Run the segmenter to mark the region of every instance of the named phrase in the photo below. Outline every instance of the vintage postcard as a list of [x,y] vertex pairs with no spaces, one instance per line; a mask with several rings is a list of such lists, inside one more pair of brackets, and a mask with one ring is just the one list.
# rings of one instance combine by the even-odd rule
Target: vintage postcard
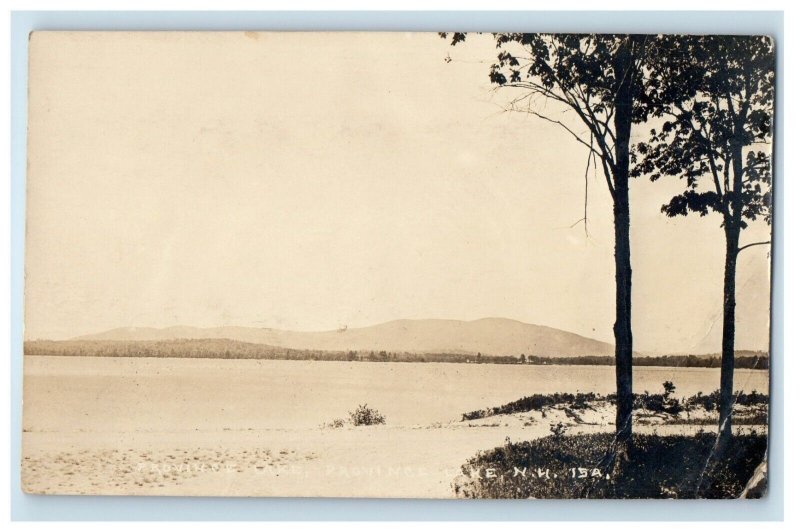
[[770,272],[775,48],[770,37],[506,33],[44,32],[30,34],[22,467],[22,488],[33,494],[446,498],[753,498],[767,494],[770,367]]

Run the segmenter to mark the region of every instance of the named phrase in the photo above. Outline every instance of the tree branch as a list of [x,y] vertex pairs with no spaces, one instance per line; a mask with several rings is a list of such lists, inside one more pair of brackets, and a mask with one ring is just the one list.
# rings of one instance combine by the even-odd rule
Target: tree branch
[[[588,174],[589,168],[592,158],[594,154],[591,149],[588,154],[585,172],[584,177],[584,215],[582,219],[584,223],[584,228],[585,236],[588,237],[589,236],[588,231]],[[593,146],[593,135],[590,139],[590,142]]]
[[761,245],[770,245],[771,241],[767,240],[769,241],[764,241],[751,243],[741,247],[737,250],[737,254],[746,249],[750,247]]
[[587,143],[581,138],[573,131],[567,126],[560,121],[550,118],[535,111],[531,109],[524,112],[529,113],[551,123],[556,124],[560,126],[568,132],[577,140],[582,144],[588,148],[592,152],[596,153],[601,156],[603,154],[598,153],[592,144]]

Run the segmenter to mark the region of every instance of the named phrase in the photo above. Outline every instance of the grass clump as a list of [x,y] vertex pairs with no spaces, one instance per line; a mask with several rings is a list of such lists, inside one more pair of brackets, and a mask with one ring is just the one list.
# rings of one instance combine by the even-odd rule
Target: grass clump
[[622,462],[616,472],[610,473],[600,466],[613,443],[613,434],[554,435],[531,441],[512,444],[508,439],[504,446],[479,453],[462,466],[462,474],[453,484],[456,496],[468,498],[538,498],[549,499],[572,498],[673,498],[684,499],[699,498],[722,499],[738,497],[766,454],[767,436],[754,434],[734,436],[721,459],[712,463],[709,459],[716,441],[716,434],[702,432],[694,436],[678,436],[634,435],[629,459]]
[[342,428],[345,426],[346,422],[343,418],[337,418],[332,421],[324,424],[323,423],[322,428]]

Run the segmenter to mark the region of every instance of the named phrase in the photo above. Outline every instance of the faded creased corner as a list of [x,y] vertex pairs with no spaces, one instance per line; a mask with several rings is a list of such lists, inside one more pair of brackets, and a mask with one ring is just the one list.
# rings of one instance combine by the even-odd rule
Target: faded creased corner
[[739,496],[740,499],[756,499],[764,497],[767,491],[767,454],[765,451],[765,455],[762,461],[756,468]]

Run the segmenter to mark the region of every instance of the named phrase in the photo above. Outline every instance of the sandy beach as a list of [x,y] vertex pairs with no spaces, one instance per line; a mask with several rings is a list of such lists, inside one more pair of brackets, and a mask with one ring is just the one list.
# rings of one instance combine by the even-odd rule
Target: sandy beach
[[[552,371],[573,371],[575,387],[592,388],[587,382],[604,383],[595,373],[613,368],[551,368],[450,364],[351,363],[343,366],[325,362],[164,359],[121,359],[70,357],[26,357],[22,477],[24,490],[31,493],[237,496],[410,497],[453,498],[452,482],[467,459],[480,450],[549,435],[551,423],[564,423],[568,433],[613,431],[614,411],[610,404],[576,413],[557,408],[461,422],[461,413],[549,390]],[[713,390],[715,371],[671,368],[647,368],[640,372],[639,388],[656,390],[659,379],[671,378],[684,395]],[[325,425],[365,401],[387,415],[387,425],[333,428]],[[712,430],[714,425],[663,425],[658,418],[639,416],[636,431],[665,434]],[[766,372],[740,372],[742,389],[765,390]],[[295,375],[293,383],[285,380],[288,373]],[[290,394],[292,387],[304,393]]]

